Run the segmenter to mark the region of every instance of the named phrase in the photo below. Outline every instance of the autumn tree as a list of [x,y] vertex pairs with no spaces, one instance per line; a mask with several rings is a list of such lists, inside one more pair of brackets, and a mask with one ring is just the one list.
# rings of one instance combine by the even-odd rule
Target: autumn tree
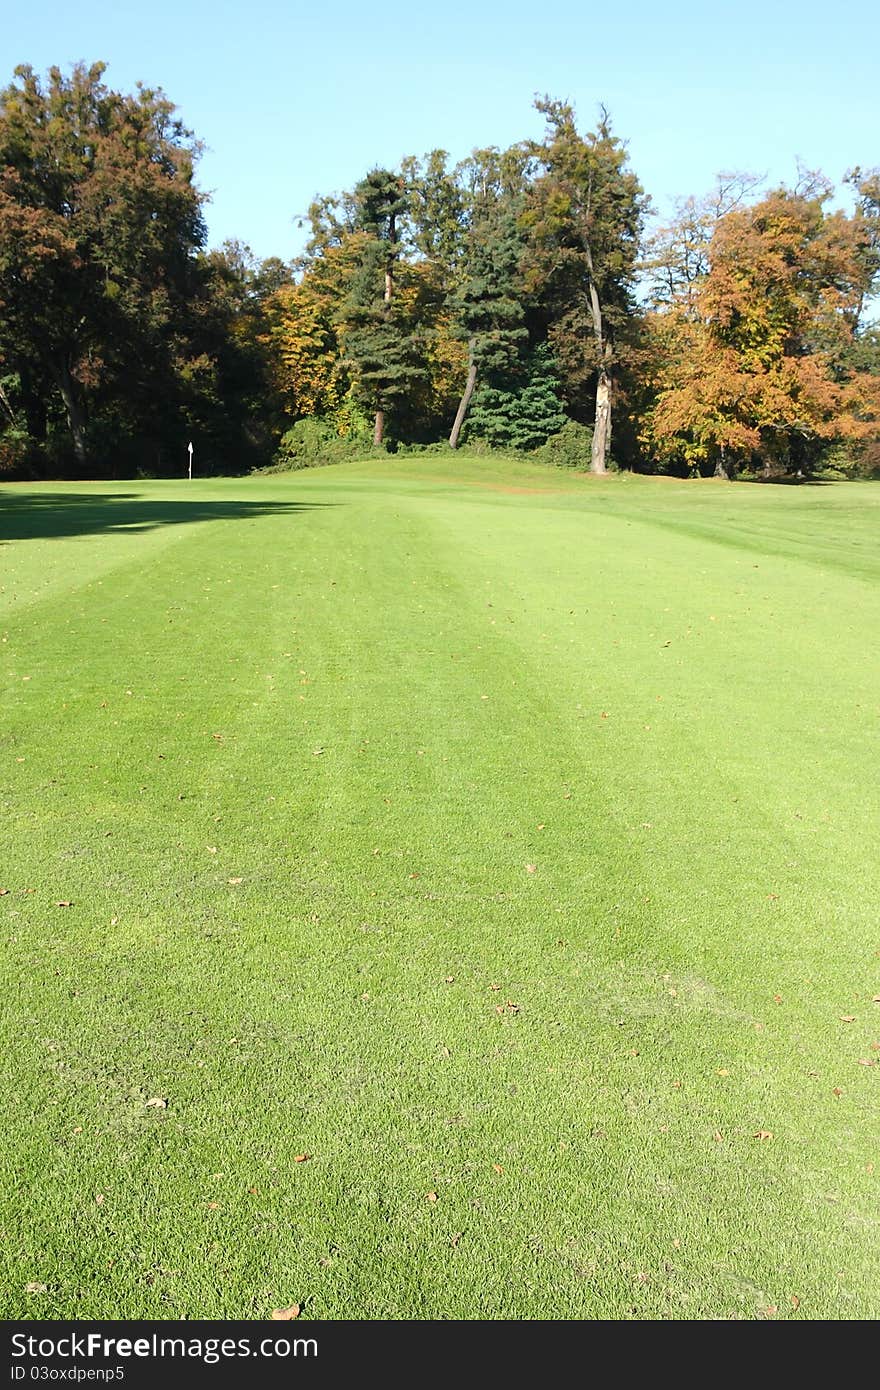
[[647,241],[639,268],[650,304],[656,309],[673,308],[692,316],[696,311],[695,297],[709,270],[709,249],[716,224],[730,212],[746,206],[763,181],[761,177],[746,173],[730,172],[718,174],[714,189],[702,198],[691,195],[677,200],[673,216],[654,230]]
[[293,420],[310,416],[335,417],[342,409],[351,384],[344,363],[339,317],[340,309],[351,291],[353,276],[360,269],[365,232],[349,232],[327,243],[302,262],[300,278],[282,286],[265,301],[266,339],[273,382],[282,399],[286,416]]
[[544,143],[532,147],[541,170],[530,189],[522,221],[529,234],[528,290],[542,301],[547,320],[547,335],[560,370],[569,406],[576,412],[592,401],[594,418],[591,471],[606,473],[611,440],[615,372],[634,316],[634,289],[639,242],[647,200],[629,164],[625,145],[613,134],[607,112],[602,111],[596,130],[584,135],[578,133],[573,106],[566,102],[545,98],[535,103],[548,122]]
[[160,404],[166,384],[174,372],[173,353],[199,282],[195,262],[205,239],[201,196],[193,181],[198,145],[162,92],[141,87],[133,97],[111,91],[103,81],[104,64],[77,65],[67,77],[52,67],[44,84],[27,65],[16,69],[14,82],[0,94],[0,359],[17,376],[33,428],[46,431],[46,401],[58,393],[77,461],[83,468],[89,452],[90,423],[99,407],[123,392],[133,420],[146,422]]
[[877,375],[858,366],[856,355],[861,310],[877,279],[863,220],[827,209],[830,187],[814,179],[799,192],[779,188],[751,207],[732,210],[717,222],[709,245],[707,270],[692,298],[680,300],[653,327],[664,347],[655,372],[656,398],[644,421],[643,439],[661,458],[678,456],[694,468],[712,460],[720,477],[758,457],[767,476],[775,470],[805,471],[812,466],[823,444],[836,439],[859,438],[876,430],[880,398]]

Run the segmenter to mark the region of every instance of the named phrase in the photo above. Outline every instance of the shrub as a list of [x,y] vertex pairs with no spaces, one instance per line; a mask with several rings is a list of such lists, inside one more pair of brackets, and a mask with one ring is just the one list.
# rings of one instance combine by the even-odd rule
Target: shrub
[[0,433],[0,477],[19,478],[25,479],[36,475],[38,451],[35,443],[26,432],[13,426]]
[[371,446],[371,434],[363,418],[348,408],[344,418],[310,416],[297,421],[281,438],[272,466],[272,471],[289,471],[361,457]]
[[830,446],[825,452],[820,464],[814,471],[814,476],[823,479],[875,479],[880,477],[880,439],[867,439],[856,441],[841,441]]
[[558,467],[574,469],[590,469],[593,431],[590,427],[569,419],[560,431],[550,436],[543,445],[532,452],[531,457],[535,462]]

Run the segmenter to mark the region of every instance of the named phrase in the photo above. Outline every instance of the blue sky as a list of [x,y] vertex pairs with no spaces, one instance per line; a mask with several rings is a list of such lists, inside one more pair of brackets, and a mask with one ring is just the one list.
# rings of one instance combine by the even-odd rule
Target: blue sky
[[294,220],[316,193],[351,186],[369,167],[440,146],[459,159],[473,147],[541,136],[542,122],[532,108],[534,94],[545,92],[574,101],[582,127],[592,124],[600,101],[609,107],[617,133],[628,141],[633,166],[662,213],[675,195],[707,191],[718,169],[765,172],[773,182],[794,178],[796,156],[838,181],[847,167],[880,165],[880,100],[877,89],[880,7],[865,0],[841,0],[835,5],[793,0],[625,0],[556,0],[447,0],[425,11],[344,1],[304,4],[299,0],[149,0],[70,4],[68,0],[4,0],[0,40],[0,82],[22,61],[43,72],[50,65],[104,59],[110,85],[130,91],[137,80],[163,88],[207,147],[198,181],[214,194],[207,212],[211,244],[236,235],[261,255],[293,256],[303,242]]

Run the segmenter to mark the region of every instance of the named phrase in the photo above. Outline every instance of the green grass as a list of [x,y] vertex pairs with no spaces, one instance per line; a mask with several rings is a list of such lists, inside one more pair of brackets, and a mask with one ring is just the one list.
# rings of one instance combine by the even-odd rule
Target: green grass
[[880,1314],[878,1104],[880,1013],[878,674],[880,489],[867,485],[785,488],[614,478],[602,483],[523,466],[426,457],[240,480],[0,488],[0,837],[4,958],[2,1308],[11,1317],[259,1318],[294,1301],[313,1319],[872,1318]]

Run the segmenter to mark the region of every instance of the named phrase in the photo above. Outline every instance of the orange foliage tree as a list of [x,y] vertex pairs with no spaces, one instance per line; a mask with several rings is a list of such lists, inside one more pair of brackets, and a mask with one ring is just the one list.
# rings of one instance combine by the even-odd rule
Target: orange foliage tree
[[826,210],[830,188],[814,184],[802,192],[779,189],[749,208],[737,207],[716,221],[706,253],[706,272],[663,311],[648,316],[651,404],[642,422],[641,443],[659,460],[701,470],[709,464],[720,477],[759,460],[764,473],[808,470],[829,441],[861,438],[876,432],[880,409],[880,385],[876,374],[858,367],[855,349],[863,307],[877,272],[869,252],[870,226],[867,217]]

